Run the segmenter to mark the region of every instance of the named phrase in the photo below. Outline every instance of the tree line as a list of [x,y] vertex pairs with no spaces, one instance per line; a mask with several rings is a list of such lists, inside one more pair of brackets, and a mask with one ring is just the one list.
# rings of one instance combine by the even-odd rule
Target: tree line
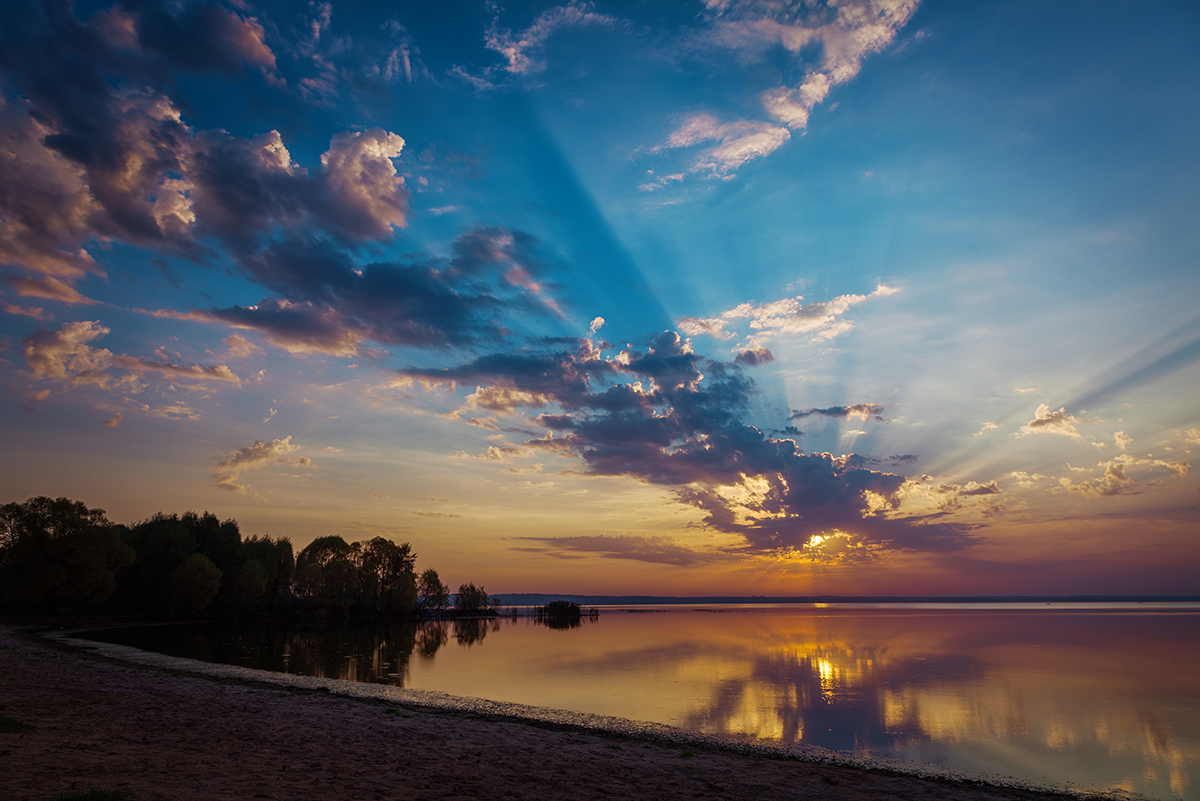
[[336,535],[319,537],[296,554],[288,537],[242,537],[236,520],[220,520],[210,513],[159,514],[130,526],[109,522],[104,511],[67,498],[37,497],[0,506],[0,610],[8,613],[49,614],[88,612],[170,618],[272,615],[328,617],[378,616],[395,617],[494,614],[501,601],[472,583],[461,585],[453,598],[433,567],[416,574],[416,555],[408,542],[398,543],[384,537],[351,543]]

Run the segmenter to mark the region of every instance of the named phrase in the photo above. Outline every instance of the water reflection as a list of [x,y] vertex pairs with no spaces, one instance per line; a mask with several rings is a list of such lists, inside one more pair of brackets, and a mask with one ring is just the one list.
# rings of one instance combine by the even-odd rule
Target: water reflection
[[296,630],[159,630],[157,644],[127,632],[122,641],[180,655],[295,673],[370,681],[666,723],[690,728],[946,765],[954,768],[1130,790],[1161,798],[1200,798],[1200,614],[1111,611],[1102,614],[1048,610],[815,609],[806,607],[727,612],[679,611],[655,615],[610,613],[579,628],[552,632],[528,618]]

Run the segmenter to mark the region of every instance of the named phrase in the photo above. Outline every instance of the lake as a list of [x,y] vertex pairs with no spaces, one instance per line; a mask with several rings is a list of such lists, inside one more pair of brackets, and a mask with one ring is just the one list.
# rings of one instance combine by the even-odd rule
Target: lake
[[1200,799],[1200,604],[740,605],[602,608],[599,618],[570,629],[553,629],[529,619],[332,626],[316,629],[171,626],[103,631],[91,637],[163,653],[276,671],[373,682],[655,722],[706,732],[741,734],[783,744],[809,744],[865,756],[911,760],[979,773],[1001,774],[1032,781],[1134,791],[1160,799]]

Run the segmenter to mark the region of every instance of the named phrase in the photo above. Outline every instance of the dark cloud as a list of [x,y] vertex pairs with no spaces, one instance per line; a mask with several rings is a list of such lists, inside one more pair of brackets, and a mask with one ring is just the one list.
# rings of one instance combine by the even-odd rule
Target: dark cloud
[[[252,266],[277,239],[302,236],[311,241],[328,240],[349,248],[364,242],[387,240],[407,221],[409,192],[393,162],[405,147],[402,137],[379,128],[335,134],[314,171],[294,163],[278,131],[242,139],[219,130],[197,130],[187,123],[169,95],[175,70],[229,74],[249,65],[270,71],[275,63],[258,21],[215,4],[127,2],[97,13],[86,22],[76,18],[67,2],[6,3],[0,11],[0,71],[10,95],[0,100],[0,150],[11,155],[0,162],[0,262],[66,283],[102,270],[84,246],[98,238],[114,239],[198,259],[212,258],[219,243],[238,263]],[[61,292],[57,299],[78,302]]]
[[482,228],[468,231],[455,240],[452,258],[358,265],[340,245],[323,238],[294,238],[279,241],[241,259],[241,268],[257,282],[279,293],[282,297],[265,299],[254,306],[211,310],[203,313],[209,318],[264,332],[277,344],[294,351],[315,351],[349,355],[365,340],[414,347],[464,347],[497,340],[506,334],[505,319],[514,315],[555,315],[557,310],[525,281],[510,280],[514,269],[531,278],[545,270],[533,237],[504,229]]
[[883,407],[877,404],[862,403],[848,406],[837,406],[826,408],[815,408],[804,410],[793,411],[788,419],[801,419],[815,415],[820,416],[845,419],[854,418],[865,420],[872,418],[878,421],[887,422],[882,415]]
[[[673,331],[659,334],[643,349],[629,348],[607,357],[589,340],[578,340],[573,350],[483,356],[455,369],[402,371],[410,379],[447,386],[474,386],[466,406],[507,414],[518,410],[547,409],[534,420],[548,431],[545,437],[524,442],[524,448],[553,452],[581,459],[589,475],[628,475],[650,483],[673,487],[679,500],[703,510],[709,527],[742,536],[749,551],[770,552],[804,548],[815,535],[842,531],[871,546],[941,551],[962,548],[970,538],[962,527],[926,519],[887,517],[898,505],[902,476],[866,468],[871,461],[858,455],[804,454],[792,439],[776,439],[745,423],[755,388],[738,365],[704,359]],[[880,407],[862,405],[873,414]]]
[[916,463],[919,459],[918,455],[910,454],[901,454],[897,455],[894,455],[887,457],[887,461],[898,464],[909,463]]
[[754,347],[740,353],[735,357],[735,362],[742,365],[753,366],[769,363],[774,361],[773,353],[768,349],[764,347]]

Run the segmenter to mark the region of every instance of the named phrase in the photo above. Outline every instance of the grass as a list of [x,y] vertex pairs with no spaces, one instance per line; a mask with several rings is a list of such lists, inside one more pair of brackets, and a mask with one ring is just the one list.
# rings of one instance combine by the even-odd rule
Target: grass
[[695,756],[694,752],[690,750],[684,750],[680,752],[680,758],[686,758],[684,759],[692,758]]
[[97,788],[92,788],[86,791],[79,791],[63,793],[56,796],[53,801],[123,801],[129,797],[127,793],[119,791],[110,791]]
[[6,715],[0,714],[0,733],[18,733],[34,729],[33,725],[22,722],[12,718]]
[[385,714],[389,714],[397,717],[406,718],[412,718],[412,715],[407,713],[403,712],[397,708],[389,707],[384,709]]

